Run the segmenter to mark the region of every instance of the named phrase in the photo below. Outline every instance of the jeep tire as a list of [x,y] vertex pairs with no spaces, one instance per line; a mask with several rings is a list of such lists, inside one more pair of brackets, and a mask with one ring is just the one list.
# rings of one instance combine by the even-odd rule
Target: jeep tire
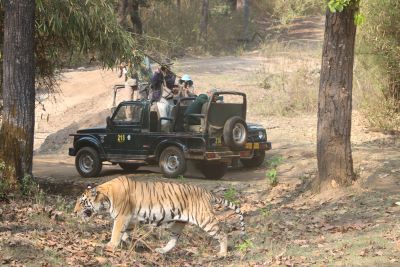
[[235,116],[230,118],[226,121],[224,125],[223,132],[224,143],[233,151],[243,149],[247,141],[248,131],[246,122],[241,118],[237,116]]
[[98,176],[101,171],[102,168],[102,164],[98,153],[97,150],[91,147],[84,147],[78,150],[75,160],[75,165],[78,172],[81,176],[86,178]]
[[131,163],[119,163],[119,165],[124,171],[131,172],[136,171],[140,166],[139,164]]
[[240,159],[241,163],[247,168],[254,168],[258,167],[264,162],[265,156],[265,150],[255,150],[253,157],[250,159]]
[[205,178],[209,179],[213,179],[217,180],[222,178],[226,173],[228,167],[226,163],[222,162],[201,162],[199,163],[198,163],[197,167],[205,177]]
[[165,177],[170,178],[176,178],[180,175],[184,174],[186,170],[186,159],[185,159],[183,151],[179,148],[175,146],[169,146],[163,150],[160,156],[159,163],[160,168]]

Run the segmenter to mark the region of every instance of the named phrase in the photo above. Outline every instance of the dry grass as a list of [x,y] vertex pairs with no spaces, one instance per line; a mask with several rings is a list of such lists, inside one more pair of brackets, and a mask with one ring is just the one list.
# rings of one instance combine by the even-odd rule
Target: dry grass
[[74,200],[48,196],[44,205],[33,205],[29,202],[17,201],[2,206],[0,229],[0,263],[5,266],[14,265],[36,266],[41,265],[55,266],[74,265],[111,266],[119,264],[125,266],[138,266],[142,264],[156,266],[181,266],[185,264],[208,266],[300,266],[324,265],[335,266],[394,266],[399,263],[400,228],[397,223],[399,207],[392,204],[397,200],[396,195],[388,192],[363,191],[354,187],[341,192],[339,197],[316,197],[310,194],[307,188],[309,177],[304,177],[296,185],[283,183],[271,188],[266,182],[250,185],[232,185],[228,190],[234,190],[245,214],[245,219],[247,226],[247,242],[239,241],[238,223],[234,214],[217,212],[224,228],[229,234],[229,257],[221,259],[214,257],[219,248],[216,242],[204,235],[203,231],[196,227],[188,227],[174,250],[166,256],[159,255],[152,250],[168,241],[169,236],[165,230],[147,226],[138,228],[134,237],[135,247],[125,246],[112,253],[102,249],[110,237],[111,222],[108,216],[98,216],[86,224],[81,222],[70,213]]

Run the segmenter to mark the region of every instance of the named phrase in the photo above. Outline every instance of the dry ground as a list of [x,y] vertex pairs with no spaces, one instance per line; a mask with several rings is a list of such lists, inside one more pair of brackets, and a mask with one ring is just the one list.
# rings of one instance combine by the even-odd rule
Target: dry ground
[[[318,52],[308,49],[281,51],[268,45],[264,50],[238,56],[212,58],[186,58],[176,62],[175,67],[179,73],[188,73],[193,77],[198,93],[212,87],[233,89],[247,92],[249,105],[248,120],[260,123],[266,127],[273,149],[268,152],[265,164],[258,169],[246,170],[241,168],[233,169],[220,181],[205,180],[192,168],[184,177],[175,181],[203,186],[228,199],[240,202],[247,226],[247,240],[239,241],[237,218],[229,212],[218,211],[223,226],[230,235],[230,252],[228,258],[216,259],[217,244],[195,227],[188,227],[176,248],[167,256],[159,256],[153,250],[169,238],[165,231],[146,227],[138,229],[134,246],[122,248],[113,253],[104,250],[103,246],[110,237],[111,221],[104,214],[84,225],[71,214],[74,198],[88,184],[97,184],[124,174],[142,180],[164,180],[155,167],[140,168],[136,173],[124,173],[115,166],[105,166],[100,178],[83,179],[79,177],[74,167],[73,158],[67,157],[67,149],[70,145],[68,134],[79,128],[103,124],[112,102],[111,84],[119,82],[115,72],[95,69],[83,71],[66,72],[61,83],[61,92],[56,102],[46,101],[46,111],[38,108],[35,142],[34,174],[42,185],[61,196],[36,194],[30,201],[12,200],[10,204],[0,203],[0,265],[23,266],[271,266],[400,266],[400,228],[399,223],[400,207],[396,204],[400,199],[400,137],[368,131],[358,110],[354,112],[352,134],[354,165],[358,178],[354,185],[344,190],[335,189],[316,195],[309,189],[316,172],[316,112],[301,113],[291,109],[300,102],[310,101],[310,110],[316,110],[316,85],[320,60]],[[273,113],[277,102],[280,106],[294,99],[294,103],[279,112]],[[274,187],[270,185],[275,169],[278,185]],[[301,100],[301,92],[312,95],[308,100]]]

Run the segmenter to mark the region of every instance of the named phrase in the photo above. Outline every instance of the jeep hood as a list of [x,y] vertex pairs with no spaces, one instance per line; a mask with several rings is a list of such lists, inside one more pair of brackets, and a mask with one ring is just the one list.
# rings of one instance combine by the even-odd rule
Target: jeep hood
[[93,134],[106,133],[106,127],[102,126],[104,127],[99,127],[83,129],[80,129],[76,132],[79,134]]
[[264,127],[262,125],[253,123],[247,123],[248,131],[251,132],[262,130],[264,130]]

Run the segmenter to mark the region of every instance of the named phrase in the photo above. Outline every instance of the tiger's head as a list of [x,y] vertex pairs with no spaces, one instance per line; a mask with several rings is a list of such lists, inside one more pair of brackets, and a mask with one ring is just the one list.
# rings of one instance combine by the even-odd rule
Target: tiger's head
[[80,197],[78,197],[74,210],[74,213],[82,216],[85,221],[87,221],[94,214],[98,212],[102,209],[104,209],[104,202],[106,199],[105,195],[100,192],[96,187],[92,188],[88,185],[88,189],[86,189]]

